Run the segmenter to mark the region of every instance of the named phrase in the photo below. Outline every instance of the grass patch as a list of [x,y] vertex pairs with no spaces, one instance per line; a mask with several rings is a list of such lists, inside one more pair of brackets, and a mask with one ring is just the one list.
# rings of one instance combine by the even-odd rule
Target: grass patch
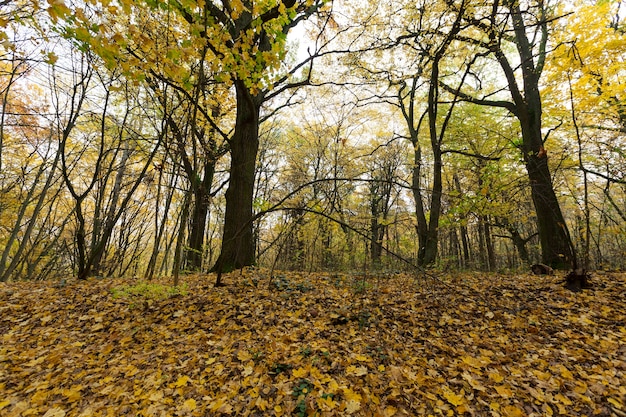
[[133,285],[128,285],[112,288],[111,291],[113,298],[145,299],[156,300],[161,300],[177,296],[184,296],[188,293],[186,284],[179,286],[174,286],[155,283],[144,282],[140,282]]

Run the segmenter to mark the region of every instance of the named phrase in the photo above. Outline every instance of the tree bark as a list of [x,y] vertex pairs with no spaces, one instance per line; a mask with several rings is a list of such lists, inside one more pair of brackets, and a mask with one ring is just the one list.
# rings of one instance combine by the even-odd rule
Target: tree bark
[[255,245],[253,229],[253,202],[256,159],[259,147],[259,117],[262,98],[251,93],[242,80],[235,80],[237,110],[235,130],[230,142],[231,165],[229,185],[225,195],[226,203],[223,235],[222,239],[221,252],[212,270],[219,273],[230,271],[255,264]]
[[194,179],[192,182],[192,188],[194,204],[192,209],[191,218],[191,227],[188,242],[188,248],[186,258],[186,269],[190,271],[200,271],[202,268],[204,249],[204,240],[206,229],[206,222],[210,205],[210,190],[213,180],[215,169],[215,162],[210,160],[205,161],[204,176],[201,181]]

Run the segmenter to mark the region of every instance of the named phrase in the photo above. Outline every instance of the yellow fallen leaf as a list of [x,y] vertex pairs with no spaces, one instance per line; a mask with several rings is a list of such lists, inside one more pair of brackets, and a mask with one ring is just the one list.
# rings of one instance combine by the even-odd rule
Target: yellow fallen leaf
[[574,392],[578,393],[579,394],[584,394],[587,392],[588,388],[587,384],[583,381],[576,381],[576,386],[573,388]]
[[163,399],[164,396],[162,391],[155,391],[157,392],[153,392],[148,398],[150,401],[157,402]]
[[574,377],[572,373],[565,366],[561,365],[560,369],[561,373],[561,376],[566,379],[572,381],[570,380],[574,380]]
[[242,376],[247,376],[251,375],[254,371],[254,370],[253,366],[247,365],[249,366],[245,366],[242,372]]
[[560,402],[565,405],[571,405],[572,403],[572,401],[570,399],[559,393],[555,395],[554,398]]
[[337,403],[336,403],[329,394],[325,396],[317,399],[316,404],[323,410],[328,411],[332,410],[336,407]]
[[294,369],[292,373],[295,378],[302,378],[308,375],[308,370],[305,368],[297,368],[299,369]]
[[62,393],[65,397],[67,397],[68,402],[71,403],[79,401],[82,397],[79,391],[78,390],[70,389],[64,389],[63,388]]
[[504,417],[524,417],[527,415],[524,411],[517,407],[513,405],[507,405],[502,409],[502,413]]
[[178,378],[174,385],[176,386],[174,387],[182,387],[186,385],[191,379],[187,376],[182,376]]
[[455,394],[452,390],[448,389],[444,389],[444,391],[443,395],[449,403],[455,406],[459,406],[465,402],[464,394],[463,389],[459,394]]
[[494,382],[499,383],[503,381],[504,380],[504,376],[500,375],[497,370],[492,370],[488,373],[488,377],[494,381]]
[[246,362],[252,359],[252,357],[251,353],[247,350],[239,350],[239,351],[237,354],[237,358],[242,362]]
[[2,400],[4,401],[0,401],[0,410],[1,410],[11,403],[9,400]]
[[91,327],[91,331],[94,332],[101,330],[105,327],[104,326],[102,323],[97,323]]
[[37,405],[42,405],[47,402],[48,394],[48,392],[46,391],[41,390],[41,391],[34,392],[36,393],[31,397],[31,403]]
[[195,399],[191,398],[188,398],[183,404],[183,408],[189,411],[191,411],[195,410],[196,406],[196,402]]
[[67,414],[66,413],[64,410],[57,407],[55,407],[50,409],[42,416],[45,417],[63,417]]
[[347,400],[346,405],[345,412],[348,414],[352,414],[361,409],[361,405],[360,401],[359,401],[352,399],[348,401]]
[[501,397],[505,398],[509,398],[512,397],[513,394],[511,390],[508,386],[503,385],[499,385],[494,387],[495,389]]
[[470,384],[473,389],[481,391],[486,391],[486,388],[470,374],[467,372],[463,372],[462,377]]
[[355,401],[360,403],[361,399],[362,399],[361,395],[355,392],[349,388],[343,388],[343,394],[347,401]]
[[539,379],[543,381],[546,381],[550,379],[551,378],[551,374],[548,372],[543,372],[539,370],[532,370],[533,374]]
[[472,356],[464,356],[462,359],[463,362],[468,365],[475,368],[480,368],[482,365],[482,363],[476,358]]
[[351,365],[346,368],[346,374],[350,375],[361,376],[367,375],[368,371],[366,367],[365,366],[361,366],[357,367],[353,365]]
[[621,410],[624,406],[620,401],[614,398],[610,397],[606,400],[618,409]]

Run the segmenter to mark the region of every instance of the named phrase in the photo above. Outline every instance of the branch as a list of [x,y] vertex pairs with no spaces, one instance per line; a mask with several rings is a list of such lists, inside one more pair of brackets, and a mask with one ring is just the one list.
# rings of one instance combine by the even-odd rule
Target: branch
[[502,158],[498,157],[493,157],[477,154],[476,154],[461,150],[455,150],[451,149],[449,150],[444,150],[441,152],[442,154],[449,153],[453,153],[462,155],[482,160],[491,161],[498,161]]
[[518,111],[516,105],[512,102],[507,101],[503,100],[498,100],[480,99],[463,92],[459,89],[455,89],[440,81],[440,86],[445,90],[450,93],[458,96],[464,101],[473,103],[479,105],[484,106],[504,108],[506,109],[514,115],[518,117]]

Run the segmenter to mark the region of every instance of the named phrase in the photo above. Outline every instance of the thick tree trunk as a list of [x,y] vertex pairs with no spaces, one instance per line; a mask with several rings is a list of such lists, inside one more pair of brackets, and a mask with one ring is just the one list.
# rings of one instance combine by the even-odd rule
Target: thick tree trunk
[[251,94],[242,81],[237,80],[235,84],[237,100],[237,111],[235,131],[230,142],[231,165],[229,186],[226,192],[226,206],[221,251],[213,270],[219,273],[255,264],[255,246],[253,230],[253,202],[256,159],[259,146],[259,117],[261,100]]
[[[575,254],[570,236],[554,190],[541,130],[542,104],[539,88],[539,81],[545,57],[545,44],[548,32],[545,20],[541,22],[542,32],[538,56],[535,61],[535,52],[526,34],[527,28],[518,3],[513,3],[510,11],[515,32],[516,44],[521,60],[524,97],[522,98],[517,87],[512,89],[512,95],[516,104],[517,116],[520,122],[523,142],[522,150],[531,186],[531,194],[537,215],[538,229],[542,250],[542,262],[554,268],[560,269],[577,268]],[[539,13],[542,17],[545,11],[540,2]],[[514,87],[514,81],[509,74],[509,86]]]
[[529,105],[519,110],[519,117],[523,139],[523,152],[531,188],[531,194],[536,213],[539,237],[542,251],[542,263],[557,269],[568,269],[577,267],[570,236],[555,193],[549,168],[547,154],[543,146],[541,131],[541,102],[538,92],[531,95],[527,89],[527,98]]
[[568,230],[555,193],[549,171],[546,156],[532,155],[526,158],[526,166],[531,184],[531,193],[536,212],[539,235],[542,251],[542,262],[556,269],[567,269],[575,267],[575,259]]

